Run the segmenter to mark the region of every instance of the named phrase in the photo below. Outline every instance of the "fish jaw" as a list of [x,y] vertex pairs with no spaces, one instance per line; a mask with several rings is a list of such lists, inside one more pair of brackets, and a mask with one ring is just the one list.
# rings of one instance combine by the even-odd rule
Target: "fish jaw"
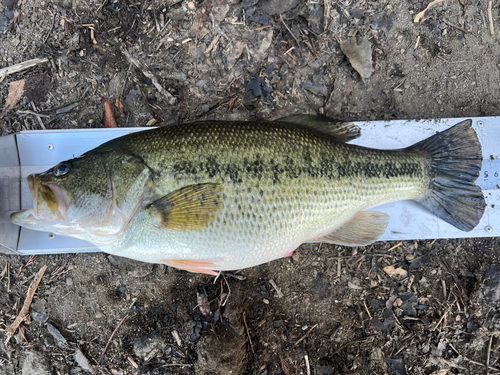
[[66,221],[65,215],[68,208],[68,198],[63,189],[56,183],[43,183],[40,174],[33,174],[28,176],[27,180],[32,198],[34,203],[34,208],[20,211],[11,214],[11,220],[14,224],[31,229],[43,231],[50,231],[55,232],[59,226]]

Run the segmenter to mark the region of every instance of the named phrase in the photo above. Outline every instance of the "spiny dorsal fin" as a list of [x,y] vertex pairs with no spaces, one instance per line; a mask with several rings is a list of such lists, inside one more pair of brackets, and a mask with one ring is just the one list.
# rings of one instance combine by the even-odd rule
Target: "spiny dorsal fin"
[[274,120],[274,122],[286,123],[298,125],[315,131],[321,133],[326,134],[334,138],[340,142],[347,142],[357,138],[362,134],[359,127],[350,122],[342,122],[336,121],[328,117],[320,115],[301,114],[297,114]]
[[389,216],[385,213],[373,211],[360,211],[349,221],[339,228],[327,235],[318,239],[318,241],[332,243],[347,246],[366,246],[378,240],[384,233],[387,227],[389,220]]
[[220,185],[211,183],[203,183],[205,184],[190,185],[174,191],[150,204],[148,209],[153,218],[153,222],[159,227],[176,231],[190,231],[202,229],[214,221],[217,211],[221,207],[220,190]]

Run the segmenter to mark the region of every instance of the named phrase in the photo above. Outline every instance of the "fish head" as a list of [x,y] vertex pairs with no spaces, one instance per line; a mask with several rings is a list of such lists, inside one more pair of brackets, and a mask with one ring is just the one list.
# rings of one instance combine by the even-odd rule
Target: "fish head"
[[89,235],[92,231],[101,227],[108,221],[113,214],[112,210],[113,202],[113,187],[109,167],[105,162],[106,158],[101,155],[85,155],[79,158],[61,162],[44,172],[30,175],[27,179],[29,187],[34,204],[33,208],[11,214],[11,221],[15,224],[31,229],[52,232],[58,234],[71,236],[88,240]]

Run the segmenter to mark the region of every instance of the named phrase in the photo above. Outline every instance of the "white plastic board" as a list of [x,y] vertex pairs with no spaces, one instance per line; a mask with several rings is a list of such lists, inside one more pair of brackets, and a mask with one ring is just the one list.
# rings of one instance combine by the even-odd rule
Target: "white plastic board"
[[[15,250],[23,254],[39,254],[98,251],[94,246],[86,242],[68,237],[56,236],[15,226],[10,223],[9,214],[19,209],[19,191],[21,209],[32,208],[32,201],[25,177],[32,173],[44,171],[61,161],[73,158],[109,140],[144,128],[121,128],[119,129],[98,129],[27,131],[11,136],[0,138],[0,248]],[[389,226],[381,240],[401,240],[500,236],[500,117],[473,118],[474,126],[482,143],[484,160],[480,178],[476,182],[483,190],[487,204],[486,212],[478,226],[471,232],[461,231],[434,216],[415,203],[408,201],[393,203],[378,207],[375,210],[386,212],[390,217]],[[435,120],[397,120],[391,121],[357,122],[362,131],[362,136],[351,143],[375,148],[386,149],[406,147],[452,126],[466,118],[455,118]],[[16,143],[19,161],[14,155]]]

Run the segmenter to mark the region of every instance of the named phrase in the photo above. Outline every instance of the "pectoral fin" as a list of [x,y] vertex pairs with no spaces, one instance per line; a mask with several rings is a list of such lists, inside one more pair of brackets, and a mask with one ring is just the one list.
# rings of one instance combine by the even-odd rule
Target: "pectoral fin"
[[152,218],[152,222],[157,226],[163,228],[176,231],[192,231],[201,229],[214,221],[217,212],[221,205],[220,194],[220,185],[211,183],[204,183],[206,184],[190,185],[174,191],[150,204],[148,211]]
[[389,217],[386,213],[371,211],[360,211],[349,221],[331,233],[323,237],[317,239],[318,241],[331,243],[348,246],[366,246],[378,240],[384,233],[387,227],[389,221]]
[[205,267],[216,268],[216,264],[211,261],[201,260],[179,259],[170,259],[162,261],[167,265],[176,268],[185,270],[190,272],[197,273],[201,273],[211,275],[217,275],[217,273],[211,269],[203,268]]

